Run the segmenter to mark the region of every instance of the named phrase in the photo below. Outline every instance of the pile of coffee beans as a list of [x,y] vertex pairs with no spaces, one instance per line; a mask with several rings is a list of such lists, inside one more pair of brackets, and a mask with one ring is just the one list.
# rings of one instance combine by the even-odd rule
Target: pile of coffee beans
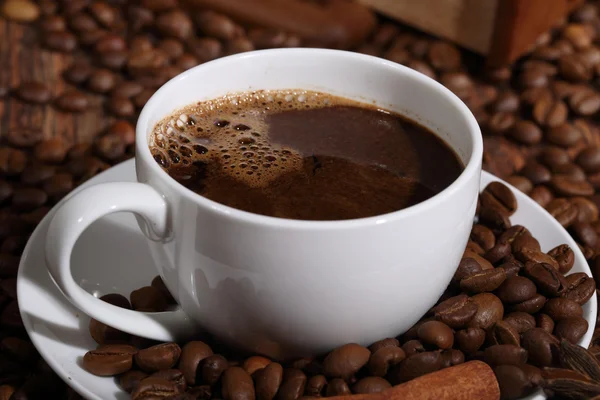
[[[426,374],[471,360],[484,361],[493,368],[498,378],[504,399],[517,399],[533,392],[542,380],[542,368],[559,366],[557,348],[561,339],[576,344],[588,330],[582,307],[596,291],[595,281],[585,273],[570,273],[575,261],[574,251],[564,243],[544,253],[539,243],[524,226],[511,224],[509,217],[517,210],[517,201],[512,191],[502,183],[495,182],[488,185],[480,195],[477,216],[465,253],[448,288],[440,300],[423,319],[397,338],[382,339],[367,348],[353,343],[342,346],[321,357],[302,359],[284,365],[258,355],[241,356],[223,349],[223,353],[215,354],[213,347],[202,341],[183,343],[154,343],[130,336],[93,319],[90,323],[90,334],[100,347],[85,354],[82,366],[91,373],[102,376],[117,376],[121,387],[136,400],[152,395],[156,398],[222,399],[226,400],[247,399],[271,400],[275,398],[296,400],[302,397],[323,397],[347,394],[375,393]],[[124,308],[142,311],[163,311],[175,302],[160,278],[156,277],[150,285],[131,292],[129,300],[120,294],[109,294],[102,297],[104,301]]]
[[[77,398],[40,358],[25,334],[16,301],[16,277],[19,259],[28,237],[51,207],[73,188],[107,168],[132,156],[136,116],[154,91],[169,78],[196,65],[229,54],[256,49],[307,45],[298,35],[247,25],[209,9],[188,10],[177,0],[4,0],[0,5],[0,15],[15,24],[30,24],[24,28],[37,31],[37,41],[47,50],[73,60],[62,76],[68,88],[58,93],[44,82],[28,81],[13,87],[0,80],[0,102],[23,102],[33,107],[54,107],[64,113],[81,113],[100,106],[111,115],[107,129],[101,129],[90,143],[75,143],[60,136],[49,138],[49,133],[30,125],[14,125],[0,132],[0,399]],[[476,115],[485,136],[484,168],[510,182],[548,210],[572,234],[589,261],[596,280],[600,280],[599,236],[600,136],[598,121],[600,105],[600,6],[597,0],[590,0],[539,38],[531,53],[509,66],[486,70],[480,58],[449,43],[380,17],[376,30],[367,41],[353,50],[399,62],[436,79],[458,95]],[[584,328],[576,304],[591,284],[589,278],[571,274],[566,285],[587,289],[565,290],[570,296],[554,295],[564,283],[545,267],[527,267],[528,261],[559,267],[559,272],[566,273],[570,251],[560,247],[541,259],[520,249],[530,236],[515,228],[501,240],[502,232],[508,230],[506,214],[483,204],[497,204],[482,197],[481,224],[474,227],[473,240],[459,269],[464,275],[455,277],[443,304],[451,310],[465,304],[502,304],[503,312],[498,321],[499,309],[476,318],[506,325],[539,306],[532,331],[575,339]],[[446,341],[433,341],[429,335],[441,325],[424,325],[420,337],[414,329],[399,339],[407,361],[415,355],[413,366],[428,356],[436,359],[461,352],[466,359],[492,357],[494,339],[503,346],[511,344],[505,335],[471,321],[461,328],[442,318],[444,308],[433,310],[425,317],[445,324],[456,332],[449,348]],[[506,397],[510,398],[507,386],[521,393],[537,382],[537,364],[544,351],[530,347],[538,338],[519,333],[520,346],[528,351],[528,364],[495,367]],[[166,303],[155,298],[160,285],[154,284],[137,296],[149,304],[148,309],[160,309]],[[351,391],[357,382],[324,375],[329,389],[345,383]],[[535,296],[516,302],[514,286],[531,295],[533,288],[527,281],[535,285]],[[481,339],[481,330],[485,331],[485,338],[478,350],[460,348],[466,343],[478,343],[470,335]],[[426,351],[410,354],[410,341],[418,340]],[[600,357],[600,341],[594,341],[590,350]],[[368,366],[361,369],[355,379],[371,375]],[[99,326],[96,339],[104,328],[108,335],[121,333]],[[301,367],[309,383],[316,375]],[[504,259],[508,248],[517,267]],[[566,314],[555,310],[561,307],[571,310]],[[211,384],[217,398],[219,385]],[[227,357],[229,367],[237,358]],[[190,386],[207,386],[201,381]],[[494,272],[502,266],[506,273]]]

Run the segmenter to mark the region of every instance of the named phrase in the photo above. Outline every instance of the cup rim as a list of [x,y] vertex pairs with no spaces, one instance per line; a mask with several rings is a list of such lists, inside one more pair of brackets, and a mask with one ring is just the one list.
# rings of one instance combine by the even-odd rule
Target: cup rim
[[[448,198],[465,186],[474,174],[480,173],[483,154],[483,141],[479,125],[469,108],[454,93],[432,78],[400,64],[374,56],[342,50],[311,48],[286,48],[249,51],[216,59],[192,68],[172,78],[154,93],[142,109],[136,125],[136,162],[140,161],[147,165],[149,171],[182,195],[202,206],[227,217],[251,224],[275,226],[282,228],[311,229],[340,229],[383,224],[422,213],[439,206]],[[466,119],[468,133],[472,143],[472,150],[468,161],[458,178],[440,192],[426,200],[411,206],[388,213],[362,218],[343,220],[301,220],[267,216],[237,209],[214,201],[194,192],[178,182],[160,167],[153,158],[148,143],[147,127],[151,111],[169,87],[193,75],[200,74],[207,66],[217,67],[221,64],[243,62],[249,62],[255,58],[275,55],[275,53],[300,55],[315,57],[332,55],[349,61],[356,60],[370,62],[394,70],[398,74],[403,74],[425,86],[435,90],[448,101],[452,103]]]

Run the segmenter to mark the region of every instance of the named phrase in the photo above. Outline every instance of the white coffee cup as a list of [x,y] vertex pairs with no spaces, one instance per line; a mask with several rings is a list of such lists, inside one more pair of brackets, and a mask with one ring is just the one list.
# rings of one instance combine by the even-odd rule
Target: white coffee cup
[[[205,63],[175,77],[154,94],[141,112],[136,131],[136,167],[138,183],[112,183],[96,185],[70,197],[59,209],[50,224],[46,244],[46,257],[50,273],[67,298],[77,307],[95,319],[131,334],[166,341],[192,337],[197,332],[208,331],[222,342],[279,359],[323,353],[350,341],[368,345],[379,339],[396,336],[409,328],[435,304],[453,275],[469,237],[479,189],[483,142],[477,122],[467,107],[445,87],[422,74],[386,60],[350,52],[316,49],[278,49],[244,53]],[[346,221],[297,221],[257,215],[224,206],[192,192],[168,176],[153,159],[147,142],[155,124],[168,114],[188,104],[233,93],[262,89],[311,89],[362,101],[405,115],[431,129],[454,149],[466,166],[457,180],[437,195],[412,207],[380,216]],[[70,271],[70,256],[77,238],[96,219],[121,210],[136,213],[141,228],[147,236],[158,272],[181,307],[177,312],[145,313],[118,308],[93,297],[76,283]],[[137,268],[152,268],[146,265],[131,265],[132,272]]]

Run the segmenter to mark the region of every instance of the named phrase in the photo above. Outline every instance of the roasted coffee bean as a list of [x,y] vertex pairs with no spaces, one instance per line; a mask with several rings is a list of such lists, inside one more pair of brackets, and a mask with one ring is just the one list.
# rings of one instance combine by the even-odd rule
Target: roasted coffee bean
[[188,53],[184,53],[183,55],[176,60],[175,65],[179,68],[184,71],[192,68],[198,65],[199,63],[198,59],[193,55]]
[[537,312],[542,309],[546,302],[547,298],[540,294],[537,294],[531,298],[520,303],[515,304],[511,306],[510,311],[513,312],[522,312],[526,313],[533,314]]
[[535,318],[531,315],[527,313],[523,312],[512,312],[505,316],[504,322],[509,324],[515,329],[517,333],[521,334],[526,331],[535,327],[536,323]]
[[546,207],[546,209],[563,227],[567,227],[573,223],[576,220],[578,211],[576,206],[575,206],[566,199],[564,198],[560,198],[551,201]]
[[0,386],[0,400],[9,400],[13,397],[11,397],[15,391],[16,388],[13,386],[8,384],[4,384]]
[[388,376],[390,381],[394,385],[399,384],[438,370],[442,367],[442,357],[439,351],[417,353],[409,356],[398,365],[391,370]]
[[510,322],[502,321],[498,321],[488,333],[489,339],[492,344],[510,344],[514,345],[519,346],[520,342],[519,332],[517,330]]
[[[327,380],[324,375],[315,375],[308,379],[306,386],[306,390],[305,391],[307,396],[314,397],[322,397],[324,394],[324,390],[327,384]],[[261,398],[258,392],[258,389],[256,389],[257,393],[257,398],[259,399]],[[256,379],[255,381],[255,387],[256,385]]]
[[25,153],[20,150],[9,148],[4,147],[0,147],[0,172],[7,176],[13,176],[18,175],[25,169],[27,162],[27,157]]
[[95,375],[102,376],[112,376],[126,372],[131,369],[133,362],[133,357],[137,354],[137,349],[133,346],[121,344],[123,345],[103,345],[94,350],[87,352],[83,359],[83,367],[89,372]]
[[550,190],[545,186],[540,185],[533,188],[529,194],[530,197],[542,207],[546,208],[552,200],[553,196]]
[[23,183],[27,185],[37,185],[41,183],[54,175],[56,169],[55,167],[43,164],[32,164],[25,168],[21,174],[20,178]]
[[567,196],[590,196],[594,194],[594,188],[588,182],[584,181],[575,181],[569,178],[558,176],[556,176],[551,179],[550,184],[552,188],[558,195]]
[[[495,290],[506,280],[506,273],[504,269],[499,268],[495,268],[490,270],[486,270],[473,274],[468,277],[464,278],[460,281],[460,286],[461,290],[471,293],[477,294],[475,293],[490,292]],[[506,242],[504,245],[509,246]]]
[[438,321],[428,321],[419,326],[417,333],[419,340],[423,343],[435,346],[441,349],[447,349],[451,348],[454,342],[454,335],[451,328],[447,325]]
[[118,35],[114,34],[107,34],[95,43],[95,51],[98,53],[120,52],[127,49],[127,44],[124,38]]
[[537,101],[534,105],[532,113],[534,121],[540,126],[552,128],[560,125],[566,122],[568,114],[568,109],[565,103],[559,100],[549,98],[545,98]]
[[186,13],[180,10],[173,10],[158,16],[156,20],[156,26],[162,34],[169,37],[173,37],[180,40],[185,40],[192,34],[193,28],[193,23]]
[[44,17],[43,17],[39,24],[40,28],[44,33],[49,32],[60,32],[66,30],[66,23],[63,17],[59,15],[49,15]]
[[184,346],[180,360],[179,369],[183,370],[187,383],[190,385],[198,384],[200,381],[211,386],[218,382],[222,374],[229,366],[227,360],[222,356],[218,354],[208,355],[207,345],[199,345],[203,342],[189,342],[192,343],[199,343],[189,348],[189,343]]
[[557,270],[559,267],[557,261],[550,256],[538,250],[534,250],[526,247],[521,249],[516,255],[517,258],[525,264],[530,263],[545,263],[550,265]]
[[502,319],[504,311],[503,305],[500,299],[491,293],[480,293],[471,298],[478,306],[477,312],[467,325],[467,327],[471,327],[487,329],[494,325],[497,322]]
[[99,26],[95,20],[88,14],[84,12],[81,12],[70,16],[69,21],[69,27],[75,31],[81,33],[95,31],[99,29]]
[[600,148],[595,146],[589,146],[583,150],[579,153],[576,159],[576,163],[584,169],[588,173],[600,171]]
[[132,400],[157,399],[164,399],[181,393],[176,383],[164,379],[152,377],[148,377],[140,381],[136,388],[134,390],[131,395]]
[[95,145],[98,155],[105,159],[110,160],[116,160],[122,157],[125,153],[126,149],[126,145],[124,140],[121,136],[114,134],[109,133],[103,136],[96,141]]
[[181,393],[185,392],[187,388],[186,382],[182,372],[176,369],[167,369],[156,372],[149,377],[153,378],[162,379],[174,383],[178,391]]
[[327,355],[323,362],[323,371],[326,376],[334,378],[340,378],[347,379],[351,377],[367,363],[371,354],[368,349],[360,345],[351,343],[342,346],[335,349]]
[[111,113],[118,117],[124,118],[133,116],[135,112],[135,107],[133,103],[129,98],[121,97],[111,97],[108,103],[108,108]]
[[461,364],[465,362],[465,357],[463,352],[459,350],[455,349],[450,349],[442,351],[442,369]]
[[16,95],[22,100],[31,103],[37,104],[41,104],[48,103],[51,99],[52,95],[49,89],[45,84],[38,82],[25,82],[20,85],[16,90]]
[[221,56],[223,52],[223,48],[221,43],[217,40],[212,38],[196,38],[188,41],[188,48],[191,53],[197,58],[197,62],[201,63],[209,61],[217,58]]
[[71,175],[67,173],[59,173],[49,178],[45,181],[43,185],[43,189],[47,195],[56,200],[62,198],[69,192],[73,189],[73,180]]
[[514,175],[513,175],[505,179],[507,182],[522,192],[526,194],[528,194],[532,191],[533,187],[533,185],[531,181],[530,181],[526,178],[522,176]]
[[69,148],[69,147],[65,141],[62,137],[54,137],[49,139],[42,141],[37,144],[34,149],[34,156],[40,161],[48,163],[59,163],[63,161]]
[[468,355],[476,353],[480,349],[484,342],[486,337],[486,334],[484,330],[479,328],[465,328],[467,329],[460,330],[455,333],[455,341],[459,349],[463,352]]
[[371,374],[375,376],[386,376],[390,368],[400,363],[404,359],[406,358],[406,354],[402,348],[393,346],[379,348],[376,352],[372,353],[368,363],[368,369]]
[[[258,371],[257,372],[255,378],[255,388],[257,400],[273,400],[278,391],[283,379],[283,368],[280,363],[272,362],[263,369]],[[308,390],[316,390],[315,386],[311,386],[311,382],[314,385],[316,380],[314,375],[309,382]],[[330,381],[327,390],[329,390],[329,386],[334,382]],[[323,377],[325,379],[324,375],[317,375]],[[345,381],[340,379],[341,383]],[[308,395],[312,395],[309,391]]]
[[550,181],[551,177],[551,172],[547,168],[540,164],[535,162],[530,162],[522,169],[520,173],[526,177],[535,185],[543,184]]
[[207,36],[226,41],[234,38],[237,34],[238,28],[234,22],[228,17],[222,14],[207,10],[208,11],[201,11],[194,16],[194,20],[201,31]]
[[[502,400],[516,400],[527,396],[536,390],[541,379],[541,372],[536,368],[527,364],[521,365],[501,365],[494,368],[494,372],[499,384]],[[527,370],[533,369],[537,370],[537,374],[533,374]]]
[[339,396],[343,396],[350,395],[351,392],[346,382],[340,378],[336,378],[328,382],[326,390],[326,397]]
[[512,138],[519,142],[527,145],[531,145],[539,143],[542,139],[542,131],[537,125],[532,122],[523,120],[524,121],[518,121],[511,127],[510,134]]
[[92,338],[99,344],[105,344],[126,343],[129,337],[129,334],[118,330],[107,325],[92,318],[89,325],[89,331]]
[[136,365],[146,372],[153,372],[165,369],[169,369],[176,365],[182,352],[181,348],[175,343],[162,343],[139,351],[134,357]]
[[392,387],[388,381],[383,378],[373,376],[375,377],[366,377],[360,380],[352,386],[352,392],[356,394],[364,394],[379,393]]
[[461,54],[457,48],[448,42],[440,41],[436,41],[429,46],[428,55],[429,61],[434,68],[439,71],[454,71],[460,68],[461,62]]
[[116,85],[116,78],[114,74],[110,71],[106,69],[97,69],[91,74],[87,83],[89,89],[97,93],[107,93],[111,91]]
[[[408,356],[426,351],[421,342],[417,340],[409,340],[403,344],[401,348],[405,352],[406,356]],[[418,322],[417,326],[420,325]]]
[[[437,79],[437,76],[435,72],[427,63],[417,60],[413,60],[406,62],[406,66],[429,77],[433,79]],[[457,90],[468,84],[470,90],[470,80],[465,81],[463,78],[466,76],[462,75],[458,76],[454,75],[446,75],[441,78],[444,79],[444,85],[452,90],[452,86]]]
[[526,88],[536,88],[543,87],[547,86],[549,81],[548,76],[544,71],[537,68],[531,68],[524,70],[519,79],[522,86]]
[[[475,273],[482,271],[482,265],[478,259],[472,258],[475,256],[471,255],[462,259],[452,279],[451,284],[458,285],[461,280]],[[480,257],[478,258],[482,260],[489,264],[490,263]]]
[[495,229],[504,230],[510,227],[511,225],[509,218],[509,214],[506,210],[501,207],[492,205],[482,206],[479,214],[480,222],[481,222],[491,228]]
[[562,293],[562,296],[581,305],[585,304],[592,296],[595,290],[595,281],[584,273],[574,273],[565,278],[568,286],[566,291]]
[[222,394],[224,400],[254,400],[256,397],[254,385],[252,379],[248,373],[240,367],[233,366],[228,368],[223,374],[222,383]]
[[486,252],[495,246],[496,240],[493,232],[488,228],[481,224],[477,224],[472,227],[470,238],[482,247]]
[[511,257],[511,244],[504,242],[498,242],[494,247],[485,253],[485,258],[493,264],[497,264],[508,257]]
[[525,348],[528,352],[529,363],[539,367],[551,366],[555,357],[555,350],[552,348],[558,344],[558,339],[541,328],[534,328],[522,334],[522,342],[521,343],[523,348]]
[[584,116],[589,116],[594,114],[600,110],[600,93],[592,89],[582,88],[581,90],[577,90],[573,92],[569,98],[569,106],[576,114]]
[[577,344],[585,334],[588,329],[588,322],[584,318],[580,317],[567,317],[569,318],[564,318],[557,322],[554,330],[554,334],[560,339],[566,339],[572,343]]
[[75,50],[77,46],[77,38],[71,33],[67,31],[58,31],[56,32],[49,32],[43,35],[42,39],[44,44],[48,49],[60,52],[69,53]]
[[[469,256],[470,258],[474,252],[475,256],[474,260],[479,263],[482,258],[478,256],[482,256],[485,254],[485,250],[478,244],[472,240],[468,240],[467,244],[463,258]],[[493,267],[488,261],[484,259],[486,266],[482,265],[481,264],[481,268],[486,269],[490,269]],[[488,263],[490,266],[486,267]],[[479,206],[479,200],[478,203]]]
[[575,222],[570,226],[569,231],[577,242],[585,246],[590,247],[595,247],[596,243],[598,240],[598,235],[594,229],[589,223]]
[[17,210],[24,211],[30,211],[40,207],[45,204],[48,198],[48,195],[40,189],[32,188],[21,188],[19,189],[15,189],[12,198],[12,204]]
[[16,147],[33,147],[43,139],[43,133],[40,129],[21,128],[9,129],[5,137],[9,144]]
[[[502,112],[513,113],[519,110],[520,102],[518,95],[514,92],[509,90],[505,90],[498,93],[497,97],[489,107],[492,112]],[[513,125],[513,131],[516,127],[516,125],[524,121],[517,121],[514,127]],[[541,138],[541,131],[540,133],[540,140]]]
[[285,368],[283,375],[283,379],[280,387],[277,394],[277,400],[297,400],[304,394],[307,379],[306,375],[302,371],[298,369],[292,368]]
[[505,280],[498,288],[495,293],[501,301],[507,304],[515,304],[523,302],[532,298],[536,293],[536,285],[530,280],[521,276],[515,276]]
[[503,112],[497,112],[499,113],[492,114],[488,120],[486,129],[489,133],[499,135],[510,132],[515,123],[515,119],[514,115],[509,113]]
[[126,391],[127,393],[131,393],[138,385],[142,380],[148,377],[147,373],[137,370],[131,370],[121,375],[119,379],[119,383],[122,389]]
[[554,321],[548,315],[541,313],[536,315],[536,326],[551,334],[553,333],[555,325]]
[[150,310],[154,312],[158,312],[166,310],[167,304],[165,297],[161,294],[159,290],[154,287],[150,286],[146,286],[139,289],[135,290],[131,293],[130,298],[131,303],[134,310]]
[[597,205],[593,201],[588,198],[584,197],[575,197],[570,199],[571,203],[575,205],[578,210],[577,221],[584,223],[591,223],[597,221],[600,214]]
[[479,306],[466,295],[463,294],[458,296],[448,299],[438,304],[433,310],[435,318],[452,328],[458,329],[464,326],[474,318]]
[[569,163],[558,166],[552,168],[552,172],[558,176],[562,176],[569,179],[576,181],[586,181],[586,175],[582,168],[572,163]]
[[552,266],[546,263],[527,263],[524,269],[525,273],[535,284],[534,288],[536,287],[543,294],[552,297],[559,296],[567,290],[567,282],[560,272]]
[[264,368],[271,363],[270,359],[260,356],[251,356],[243,362],[242,366],[251,376],[257,371]]
[[582,82],[587,81],[591,79],[593,75],[593,71],[587,64],[584,58],[579,55],[575,54],[576,55],[565,55],[559,59],[559,69],[560,73],[565,79],[576,82]]
[[484,353],[485,362],[493,367],[501,365],[515,365],[526,364],[528,355],[527,350],[526,350],[516,345],[508,344],[500,344],[487,347]]
[[574,145],[581,139],[581,135],[579,130],[575,129],[573,125],[568,123],[562,123],[564,124],[557,125],[548,129],[545,136],[546,140],[555,145],[565,147],[569,147]]
[[512,192],[510,188],[499,182],[492,182],[486,186],[480,196],[482,202],[482,206],[486,205],[489,202],[493,203],[498,204],[510,215],[514,213],[517,208],[517,202],[516,198]]
[[555,298],[549,299],[546,303],[544,307],[544,313],[551,317],[556,322],[563,318],[572,317],[581,317],[583,314],[583,309],[579,304],[572,300],[565,298],[559,298]]
[[570,157],[568,153],[563,149],[559,147],[555,146],[548,146],[543,149],[540,155],[541,160],[547,167],[554,168],[570,163]]
[[368,347],[372,354],[376,352],[380,349],[386,347],[399,347],[400,344],[397,338],[387,338],[378,341],[374,343]]
[[69,82],[73,84],[82,84],[86,82],[92,74],[93,70],[89,63],[82,61],[76,61],[65,71],[63,75],[65,79]]

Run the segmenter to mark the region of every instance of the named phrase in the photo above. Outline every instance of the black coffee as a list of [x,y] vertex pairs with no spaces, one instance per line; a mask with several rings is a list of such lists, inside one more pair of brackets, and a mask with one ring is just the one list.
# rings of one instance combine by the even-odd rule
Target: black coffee
[[191,105],[172,114],[157,124],[150,141],[150,147],[155,159],[174,179],[195,192],[214,201],[242,210],[275,217],[305,220],[341,220],[375,216],[405,208],[430,198],[451,184],[463,170],[463,165],[451,148],[427,129],[399,115],[378,109],[368,105],[323,93],[296,90],[248,92]]

